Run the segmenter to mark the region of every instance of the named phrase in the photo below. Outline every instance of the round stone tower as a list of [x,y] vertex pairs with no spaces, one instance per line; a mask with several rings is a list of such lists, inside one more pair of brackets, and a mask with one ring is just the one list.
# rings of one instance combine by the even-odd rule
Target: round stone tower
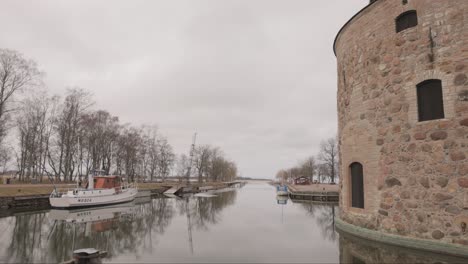
[[411,238],[418,238],[444,242],[455,245],[468,246],[468,33],[468,0],[378,0],[372,1],[346,24],[337,35],[334,46],[338,67],[338,104],[341,189],[340,200],[341,220],[354,226]]

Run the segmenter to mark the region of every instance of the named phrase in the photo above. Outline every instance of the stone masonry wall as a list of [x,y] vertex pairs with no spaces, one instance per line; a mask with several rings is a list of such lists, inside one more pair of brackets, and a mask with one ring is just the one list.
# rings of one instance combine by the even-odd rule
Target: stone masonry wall
[[[337,38],[335,49],[338,63],[338,104],[341,187],[340,207],[343,220],[362,227],[406,236],[444,241],[468,246],[468,228],[463,228],[468,222],[468,0],[410,0],[405,4],[399,0],[379,0],[360,13],[344,28]],[[445,119],[418,122],[416,84],[428,79],[438,79],[442,80]],[[360,161],[364,168],[365,209],[350,207],[350,175],[349,164]],[[400,14],[409,10],[417,10],[418,26],[396,33],[395,20]]]

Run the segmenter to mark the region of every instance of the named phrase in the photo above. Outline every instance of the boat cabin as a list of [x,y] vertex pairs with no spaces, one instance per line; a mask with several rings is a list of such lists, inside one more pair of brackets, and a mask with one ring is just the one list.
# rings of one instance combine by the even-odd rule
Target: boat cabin
[[121,178],[117,176],[94,176],[94,188],[97,189],[108,189],[121,187]]

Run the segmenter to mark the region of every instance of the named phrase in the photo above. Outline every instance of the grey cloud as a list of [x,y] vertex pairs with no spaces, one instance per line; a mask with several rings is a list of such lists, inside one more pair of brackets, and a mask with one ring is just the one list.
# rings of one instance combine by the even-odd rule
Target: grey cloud
[[326,1],[304,0],[229,0],[119,1],[115,0],[87,1],[16,1],[4,0],[0,12],[0,23],[8,26],[2,28],[1,47],[15,49],[36,60],[47,75],[45,82],[54,93],[63,93],[65,86],[80,86],[93,92],[99,107],[110,111],[124,122],[158,124],[161,132],[166,134],[177,152],[188,153],[192,132],[198,131],[200,144],[217,144],[238,164],[243,176],[258,177],[273,177],[278,169],[291,166],[306,156],[315,154],[321,140],[336,134],[336,64],[332,49],[333,39],[341,26],[369,1],[363,0],[330,0]]

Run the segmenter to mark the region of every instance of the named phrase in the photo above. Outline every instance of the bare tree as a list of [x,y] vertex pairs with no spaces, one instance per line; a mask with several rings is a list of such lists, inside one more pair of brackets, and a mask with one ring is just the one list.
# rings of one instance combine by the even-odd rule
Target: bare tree
[[78,140],[78,162],[79,160],[78,173],[79,176],[88,174],[93,170],[103,170],[107,175],[110,171],[112,165],[113,151],[113,147],[116,143],[120,127],[118,117],[112,116],[108,111],[100,110],[82,114]]
[[50,129],[53,107],[53,98],[50,98],[45,91],[35,93],[31,96],[24,99],[20,106],[16,120],[17,121],[19,149],[18,166],[19,171],[18,171],[20,180],[28,179],[32,178],[36,178],[43,175],[45,168],[44,164],[47,157],[48,145],[50,137]]
[[88,109],[93,103],[91,100],[91,94],[81,89],[69,89],[55,121],[55,125],[54,129],[55,135],[54,145],[49,154],[49,165],[58,179],[62,176],[67,180],[72,181],[78,166],[80,165],[81,161],[78,161],[79,157],[80,133],[82,126],[82,117]]
[[195,150],[195,167],[197,172],[198,180],[199,183],[203,182],[203,178],[208,172],[210,164],[211,150],[210,146],[208,145],[200,145],[202,146],[198,146]]
[[4,137],[5,137],[10,114],[14,109],[11,104],[13,98],[16,93],[36,83],[39,79],[40,73],[35,62],[34,61],[23,58],[23,55],[15,51],[6,49],[0,49],[0,143],[2,143]]
[[281,182],[286,182],[288,179],[288,172],[286,170],[282,169],[278,171],[276,175],[276,179]]
[[9,104],[16,93],[33,84],[39,79],[40,73],[35,62],[24,58],[23,55],[15,51],[6,49],[0,49],[0,142],[1,142],[6,132],[6,126],[8,119],[8,115],[13,109]]
[[1,173],[5,173],[8,169],[8,163],[9,163],[11,158],[10,153],[10,151],[6,146],[0,145],[0,171]]
[[338,150],[337,143],[335,138],[330,138],[321,142],[321,147],[319,155],[319,159],[328,169],[329,175],[332,183],[336,182],[335,181],[335,176],[337,175],[338,157]]
[[187,170],[187,169],[190,165],[190,158],[186,156],[188,155],[182,154],[178,157],[178,158],[176,162],[175,169],[175,174],[181,179],[186,176]]
[[158,168],[160,177],[161,176],[162,180],[165,180],[167,176],[169,176],[170,173],[174,164],[175,158],[175,154],[174,154],[171,146],[168,142],[166,138],[162,138],[158,140],[158,151],[159,149],[158,157],[159,164]]
[[147,149],[145,157],[146,158],[145,167],[147,171],[147,175],[149,176],[151,181],[153,181],[154,177],[157,176],[159,163],[160,153],[159,147],[158,140],[157,128],[155,126],[147,128],[146,134],[144,142],[146,149]]
[[300,167],[302,176],[308,177],[312,183],[315,174],[316,168],[316,162],[314,157],[312,156],[310,157],[309,157],[300,163]]
[[330,179],[330,175],[329,168],[326,164],[321,163],[317,165],[317,171],[316,169],[318,181],[319,183],[323,183],[329,179]]
[[139,150],[142,143],[141,136],[141,131],[132,127],[125,127],[122,132],[118,139],[117,146],[117,158],[116,164],[118,173],[120,176],[123,172],[127,176],[127,180],[134,181],[136,174],[139,161]]

